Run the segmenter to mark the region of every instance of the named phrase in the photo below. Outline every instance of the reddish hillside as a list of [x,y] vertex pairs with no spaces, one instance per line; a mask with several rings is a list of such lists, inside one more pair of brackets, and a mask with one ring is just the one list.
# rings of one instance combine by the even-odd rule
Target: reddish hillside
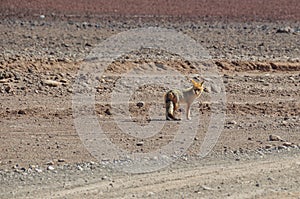
[[188,0],[185,1],[181,0],[116,0],[112,1],[104,0],[66,0],[62,1],[36,0],[3,0],[0,5],[0,10],[2,14],[2,17],[13,16],[28,16],[36,14],[47,14],[54,13],[58,15],[68,14],[85,15],[152,15],[196,17],[222,18],[225,19],[248,19],[257,20],[261,19],[266,20],[300,20],[300,0],[270,0],[266,1],[260,0]]

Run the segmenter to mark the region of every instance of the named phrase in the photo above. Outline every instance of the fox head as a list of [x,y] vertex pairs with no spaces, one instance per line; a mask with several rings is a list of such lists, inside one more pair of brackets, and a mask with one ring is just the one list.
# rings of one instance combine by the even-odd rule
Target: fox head
[[198,96],[201,96],[199,95],[203,92],[204,88],[204,86],[203,88],[204,81],[200,82],[201,83],[194,81],[192,78],[191,81],[193,85],[193,89],[194,93]]

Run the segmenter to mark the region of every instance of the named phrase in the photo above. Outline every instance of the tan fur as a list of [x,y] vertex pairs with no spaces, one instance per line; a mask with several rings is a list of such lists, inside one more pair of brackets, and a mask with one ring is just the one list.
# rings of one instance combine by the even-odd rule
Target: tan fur
[[195,99],[199,97],[203,91],[203,84],[204,82],[199,83],[191,79],[193,86],[187,89],[183,90],[178,90],[176,89],[168,91],[165,95],[166,116],[167,121],[168,120],[172,119],[175,120],[180,120],[180,118],[176,118],[175,115],[177,110],[179,109],[180,103],[185,103],[187,104],[186,117],[189,121],[191,119],[190,114],[190,108]]

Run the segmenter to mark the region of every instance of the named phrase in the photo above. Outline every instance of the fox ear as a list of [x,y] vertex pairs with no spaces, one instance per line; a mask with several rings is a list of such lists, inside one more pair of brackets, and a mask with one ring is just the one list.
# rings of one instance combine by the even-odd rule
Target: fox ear
[[201,88],[203,86],[204,82],[203,80],[200,84]]
[[197,86],[198,84],[195,80],[191,79],[190,80],[194,86]]

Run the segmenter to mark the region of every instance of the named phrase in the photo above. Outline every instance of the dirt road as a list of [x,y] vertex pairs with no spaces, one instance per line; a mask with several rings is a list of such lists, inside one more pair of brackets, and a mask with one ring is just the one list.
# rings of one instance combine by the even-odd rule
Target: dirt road
[[232,157],[196,159],[189,161],[182,160],[168,168],[156,173],[128,175],[116,172],[110,172],[102,166],[96,165],[92,165],[82,166],[82,171],[75,167],[68,167],[57,169],[55,173],[52,171],[38,174],[34,176],[19,174],[6,175],[8,180],[0,187],[6,192],[2,192],[1,198],[69,198],[80,198],[84,197],[95,198],[130,198],[134,197],[141,198],[236,198],[297,198],[300,196],[299,187],[299,178],[298,173],[300,165],[298,152],[292,151],[265,156],[245,156],[239,161],[232,159]]

